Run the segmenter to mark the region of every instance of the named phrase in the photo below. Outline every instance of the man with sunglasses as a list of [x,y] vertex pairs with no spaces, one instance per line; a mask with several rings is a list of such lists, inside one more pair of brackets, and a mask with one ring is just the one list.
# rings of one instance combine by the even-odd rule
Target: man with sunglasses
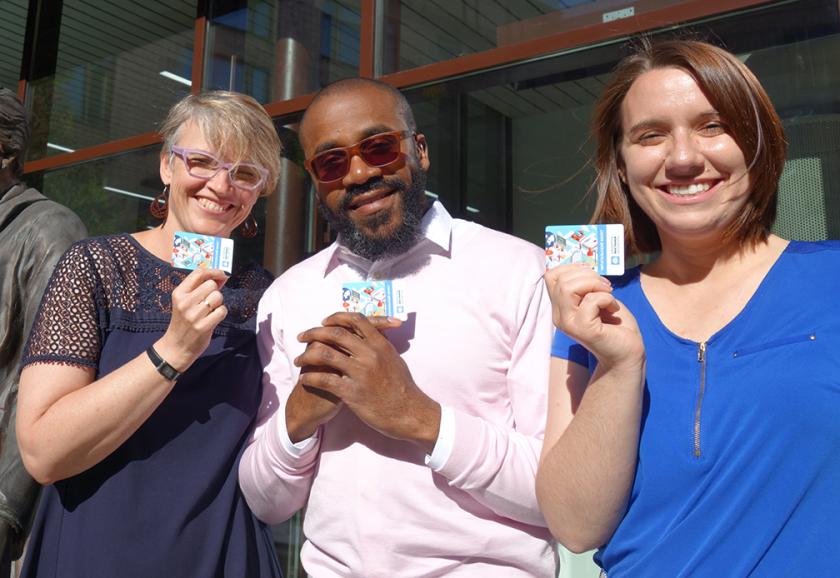
[[[306,505],[302,561],[312,578],[340,576],[391,577],[407,576],[554,577],[557,557],[534,495],[534,480],[545,420],[549,349],[552,332],[549,303],[542,284],[543,251],[526,242],[450,216],[442,205],[424,192],[430,156],[424,135],[418,132],[410,108],[400,92],[375,80],[351,79],[332,84],[316,96],[300,123],[301,141],[322,213],[338,236],[336,243],[283,274],[265,293],[258,314],[258,338],[265,367],[263,401],[255,434],[240,463],[240,484],[252,510],[267,522],[280,522]],[[340,312],[343,283],[386,279],[402,282],[409,314],[406,322]]]
[[86,236],[86,230],[77,216],[67,208],[49,200],[36,190],[22,182],[23,162],[30,133],[24,107],[11,90],[0,87],[0,365],[0,577],[8,577],[12,561],[21,555],[40,488],[23,467],[15,433],[15,417],[21,355],[46,285],[57,261],[72,243]]

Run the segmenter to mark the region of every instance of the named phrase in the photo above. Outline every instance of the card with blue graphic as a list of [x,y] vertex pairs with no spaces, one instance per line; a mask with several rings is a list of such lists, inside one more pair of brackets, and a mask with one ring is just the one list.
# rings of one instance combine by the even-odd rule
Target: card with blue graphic
[[175,233],[172,251],[172,265],[177,268],[192,270],[198,268],[204,268],[221,269],[229,274],[232,270],[233,247],[234,243],[232,239],[179,231]]
[[404,288],[399,282],[388,280],[350,282],[342,284],[342,310],[346,312],[357,312],[369,317],[389,316],[403,320],[407,320],[407,313]]
[[546,270],[562,264],[577,263],[590,264],[600,275],[622,275],[624,271],[624,227],[620,224],[588,224],[584,225],[565,225],[547,226],[545,230]]

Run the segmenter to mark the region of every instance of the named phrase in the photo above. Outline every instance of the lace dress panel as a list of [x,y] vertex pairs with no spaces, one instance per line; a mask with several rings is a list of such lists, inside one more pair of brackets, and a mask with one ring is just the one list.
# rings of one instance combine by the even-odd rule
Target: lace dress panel
[[23,355],[22,365],[43,361],[64,364],[70,364],[93,368],[97,366],[101,342],[99,329],[98,303],[101,299],[96,271],[92,263],[92,258],[84,241],[71,246],[58,262],[46,289]]

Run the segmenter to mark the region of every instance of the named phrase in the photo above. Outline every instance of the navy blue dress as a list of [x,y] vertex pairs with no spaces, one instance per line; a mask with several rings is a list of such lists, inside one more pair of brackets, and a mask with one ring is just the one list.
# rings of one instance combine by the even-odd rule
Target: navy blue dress
[[[89,470],[44,488],[27,552],[22,576],[96,578],[169,576],[183,578],[281,576],[268,529],[252,515],[237,485],[238,461],[252,425],[261,396],[261,369],[255,341],[255,316],[258,300],[272,279],[261,267],[253,266],[233,274],[222,290],[230,315],[216,328],[206,352],[185,372],[155,412],[122,446]],[[128,234],[87,239],[72,246],[59,263],[47,289],[22,362],[61,364],[95,368],[97,379],[127,363],[163,335],[171,316],[171,291],[186,275],[148,253]]]

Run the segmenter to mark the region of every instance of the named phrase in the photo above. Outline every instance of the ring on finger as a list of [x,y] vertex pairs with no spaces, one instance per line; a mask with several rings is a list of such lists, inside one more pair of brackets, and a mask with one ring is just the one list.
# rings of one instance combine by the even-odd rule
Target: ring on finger
[[199,302],[200,305],[204,305],[209,309],[213,309],[213,305],[206,299],[204,299]]

